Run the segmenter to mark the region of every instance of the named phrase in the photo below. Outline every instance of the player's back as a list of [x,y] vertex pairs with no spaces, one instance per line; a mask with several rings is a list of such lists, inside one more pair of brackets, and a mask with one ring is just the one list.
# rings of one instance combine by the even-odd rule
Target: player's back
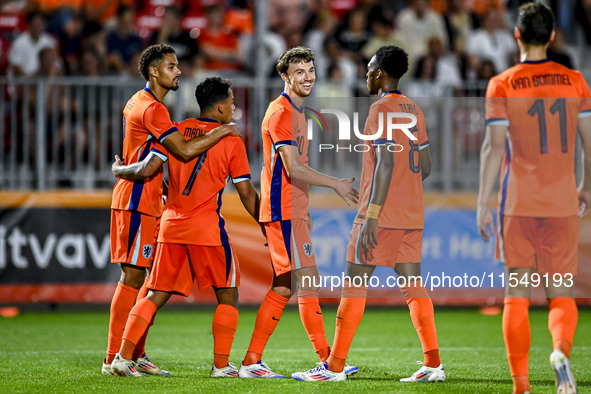
[[[168,163],[169,175],[169,190],[166,208],[163,214],[159,238],[159,242],[166,242],[212,246],[228,245],[228,238],[224,228],[225,221],[220,213],[222,201],[222,193],[230,177],[234,183],[250,179],[250,172],[244,144],[240,137],[226,137],[207,151],[190,161],[184,162],[170,155]],[[187,140],[208,132],[221,125],[216,120],[203,118],[188,119],[178,124],[178,128]]]
[[578,209],[574,158],[577,127],[580,114],[591,109],[588,100],[581,97],[590,97],[588,86],[580,73],[548,60],[520,63],[490,80],[487,90],[487,125],[508,126],[506,154],[501,173],[501,184],[499,195],[501,213],[507,215],[533,217],[560,217],[577,215]]
[[[128,100],[123,112],[123,161],[127,165],[142,161],[149,153],[151,149],[158,146],[168,135],[176,130],[170,119],[168,111],[164,105],[158,101],[151,91],[146,88],[139,91]],[[163,172],[160,168],[156,174],[146,179],[136,180],[119,179],[114,187],[111,209],[133,210],[158,217],[162,214],[163,205],[161,199],[162,194]]]
[[[419,150],[428,146],[428,139],[423,112],[414,102],[399,92],[389,92],[371,106],[365,127],[364,134],[376,134],[380,126],[380,116],[383,134],[375,140],[364,141],[369,148],[364,153],[360,189],[359,211],[354,223],[363,223],[371,196],[376,160],[376,149],[394,155],[394,166],[389,190],[379,217],[379,226],[386,228],[411,229],[420,229],[424,227],[424,212],[422,174]],[[412,114],[417,118],[417,124],[409,130],[418,140],[413,142],[401,129],[394,129],[391,136],[387,135],[388,113],[394,112]],[[391,120],[395,123],[399,124],[410,123],[410,118],[401,117]],[[398,145],[384,144],[386,142],[392,142]]]
[[288,145],[297,146],[298,150],[298,157],[293,157],[292,160],[298,160],[304,164],[308,165],[308,146],[307,129],[303,109],[296,106],[284,92],[280,97],[271,102],[267,110],[261,127],[263,146],[263,167],[261,173],[261,204],[260,221],[265,222],[294,219],[299,218],[306,218],[308,211],[308,184],[291,179],[286,172],[278,150],[280,147]]

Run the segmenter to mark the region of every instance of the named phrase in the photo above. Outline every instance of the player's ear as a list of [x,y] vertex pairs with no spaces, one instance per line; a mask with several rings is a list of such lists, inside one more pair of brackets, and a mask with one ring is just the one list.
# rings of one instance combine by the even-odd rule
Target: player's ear
[[549,39],[548,44],[550,44],[554,41],[556,34],[555,30],[553,30]]
[[158,76],[159,72],[158,68],[156,66],[152,65],[150,66],[149,67],[149,72],[150,76],[157,78],[156,77]]
[[521,32],[518,27],[515,27],[514,29],[514,33],[513,35],[516,41],[519,41],[521,38]]
[[289,78],[286,73],[282,73],[281,76],[282,80],[287,83],[289,83]]

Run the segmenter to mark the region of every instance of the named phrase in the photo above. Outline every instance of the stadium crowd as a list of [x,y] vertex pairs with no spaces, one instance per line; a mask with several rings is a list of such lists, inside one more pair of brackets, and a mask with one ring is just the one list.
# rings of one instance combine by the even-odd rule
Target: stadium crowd
[[[210,72],[247,76],[253,74],[252,52],[254,25],[254,0],[106,0],[87,2],[80,0],[0,0],[0,74],[5,75],[44,76],[72,76],[137,75],[137,61],[142,50],[153,43],[168,43],[176,49],[184,76]],[[440,86],[459,86],[471,81],[486,80],[517,62],[517,49],[511,29],[520,0],[344,0],[268,0],[270,32],[264,36],[269,59],[274,59],[288,47],[303,45],[310,47],[316,54],[318,80],[327,82],[317,94],[339,96],[348,93],[359,78],[363,78],[370,55],[380,46],[389,43],[406,48],[410,56],[410,77],[416,81],[415,88],[409,95],[438,95]],[[566,43],[584,45],[591,43],[591,2],[584,0],[554,1],[550,4],[557,15],[559,33],[549,52],[549,58],[569,67],[580,66],[583,61]],[[269,64],[268,73],[273,74],[273,64]]]

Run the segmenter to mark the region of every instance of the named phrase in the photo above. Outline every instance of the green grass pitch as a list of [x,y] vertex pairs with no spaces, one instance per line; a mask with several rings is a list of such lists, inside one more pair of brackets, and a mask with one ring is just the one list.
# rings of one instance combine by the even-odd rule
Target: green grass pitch
[[[299,382],[291,380],[212,379],[208,377],[212,361],[213,342],[211,329],[214,307],[181,310],[169,307],[160,312],[150,332],[147,347],[150,357],[161,367],[171,371],[172,377],[149,376],[135,379],[101,375],[100,369],[106,345],[108,320],[108,311],[81,312],[77,311],[43,312],[24,312],[13,318],[0,318],[0,392],[287,392],[336,391],[367,392],[509,393],[512,389],[502,338],[500,316],[483,316],[475,309],[436,309],[436,320],[442,357],[448,376],[448,382],[433,384],[405,384],[397,382],[399,378],[408,376],[420,367],[415,362],[422,359],[420,345],[406,309],[368,309],[355,338],[349,356],[349,363],[360,366],[359,374],[342,383]],[[275,371],[289,376],[291,372],[312,368],[317,360],[300,321],[297,309],[288,306],[265,352],[264,359]],[[551,345],[547,324],[547,309],[533,309],[531,313],[532,347],[530,355],[530,376],[533,392],[553,393],[553,374],[548,361]],[[572,359],[580,393],[591,392],[591,310],[582,309]],[[257,309],[243,308],[230,360],[239,365],[248,345]],[[325,322],[330,343],[333,337],[336,305],[324,307]]]

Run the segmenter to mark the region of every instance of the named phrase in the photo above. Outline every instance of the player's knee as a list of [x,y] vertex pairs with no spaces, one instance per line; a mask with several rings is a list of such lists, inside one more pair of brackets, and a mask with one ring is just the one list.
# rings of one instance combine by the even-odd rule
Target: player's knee
[[285,298],[290,299],[293,294],[291,286],[287,287],[285,286],[274,286],[270,289],[278,295]]
[[123,268],[121,274],[120,281],[125,285],[136,289],[140,289],[143,284],[145,280],[145,269],[127,268]]

